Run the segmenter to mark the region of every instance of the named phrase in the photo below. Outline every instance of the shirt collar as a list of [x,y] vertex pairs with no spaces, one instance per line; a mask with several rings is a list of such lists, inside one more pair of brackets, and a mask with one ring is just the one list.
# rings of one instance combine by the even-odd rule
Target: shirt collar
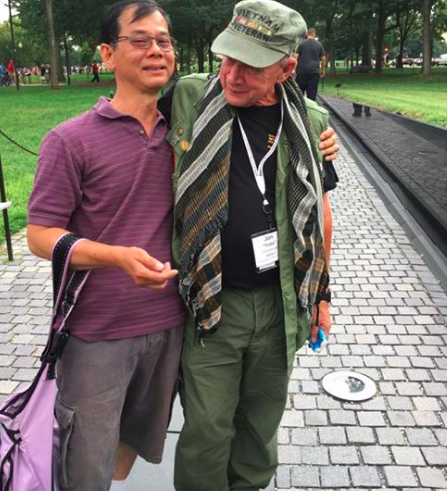
[[[97,113],[99,115],[105,118],[110,119],[130,118],[135,119],[133,116],[127,115],[122,113],[117,110],[110,104],[110,100],[105,97],[101,97],[97,103],[94,107],[94,109]],[[166,124],[166,121],[161,112],[157,109],[157,116],[155,126],[162,122]]]

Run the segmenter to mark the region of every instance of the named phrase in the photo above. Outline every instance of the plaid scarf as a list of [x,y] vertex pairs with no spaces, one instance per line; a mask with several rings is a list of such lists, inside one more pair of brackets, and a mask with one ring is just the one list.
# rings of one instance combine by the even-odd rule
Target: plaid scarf
[[[175,224],[180,240],[181,263],[179,268],[180,276],[180,291],[190,311],[194,316],[196,330],[212,332],[219,327],[221,316],[222,273],[221,268],[221,230],[228,220],[228,190],[233,121],[236,115],[235,109],[227,103],[219,78],[210,79],[207,91],[198,112],[189,149],[183,158],[178,181],[175,210]],[[327,287],[328,277],[324,256],[323,237],[322,170],[318,163],[318,154],[311,135],[310,123],[302,94],[293,80],[289,79],[279,86],[284,108],[283,133],[291,164],[288,168],[288,205],[294,231],[295,286],[298,302],[302,307],[310,309]]]

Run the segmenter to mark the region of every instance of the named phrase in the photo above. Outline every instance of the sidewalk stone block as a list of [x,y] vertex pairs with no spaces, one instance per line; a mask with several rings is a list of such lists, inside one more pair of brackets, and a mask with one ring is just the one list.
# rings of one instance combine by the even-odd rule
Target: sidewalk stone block
[[319,394],[319,392],[320,392],[318,383],[313,381],[302,381],[301,384],[301,392],[304,394]]
[[301,466],[299,467],[292,467],[291,480],[292,486],[299,488],[320,488],[320,481],[319,468],[315,467],[309,467]]
[[403,370],[399,369],[393,369],[389,368],[387,369],[383,369],[381,370],[382,374],[384,380],[389,381],[389,380],[393,381],[406,380],[407,378],[404,373]]
[[299,410],[310,409],[316,409],[317,407],[316,400],[315,396],[307,396],[299,394],[295,394],[293,398],[294,403],[293,404],[295,409]]
[[420,449],[416,447],[392,447],[391,450],[394,458],[397,465],[401,465],[420,466],[424,466],[425,462],[422,454]]
[[2,380],[0,380],[0,394],[10,395],[18,386],[20,384],[16,381]]
[[318,409],[323,410],[336,409],[340,409],[341,407],[341,403],[331,397],[323,395],[319,396],[317,396],[316,400]]
[[437,446],[437,441],[432,430],[426,429],[406,429],[405,432],[410,445],[415,446]]
[[391,410],[403,410],[403,411],[407,410],[409,411],[414,409],[414,407],[413,400],[408,397],[399,396],[395,397],[387,397],[387,402]]
[[331,463],[335,465],[348,465],[359,464],[359,458],[356,447],[346,446],[334,446],[329,448]]
[[331,425],[337,426],[338,425],[344,426],[353,425],[357,424],[354,411],[336,410],[329,410],[329,417]]
[[434,432],[439,443],[441,445],[445,447],[447,447],[447,429],[435,429]]
[[442,470],[434,468],[418,468],[417,473],[422,485],[426,487],[438,488],[445,489],[447,488],[447,482],[445,478]]
[[440,411],[441,409],[439,404],[435,397],[416,397],[413,399],[417,410],[423,411],[426,410],[435,411]]
[[441,422],[438,418],[437,413],[430,411],[413,411],[412,414],[417,426],[426,426],[430,427],[441,426]]
[[328,424],[327,416],[327,412],[318,410],[314,410],[312,411],[306,410],[305,413],[305,422],[307,426],[327,426]]
[[278,459],[280,464],[302,464],[302,457],[301,448],[296,446],[284,445],[278,445]]
[[[374,443],[376,442],[373,429],[366,427],[347,427],[346,429],[348,440],[350,444],[354,443],[363,444]],[[402,439],[403,442],[403,436]]]
[[359,467],[351,467],[349,470],[353,484],[354,486],[375,488],[383,486],[382,485],[378,471],[375,467],[367,466],[361,466]]
[[339,427],[320,427],[318,430],[319,439],[321,444],[326,445],[343,445],[347,443],[347,440],[345,428]]
[[278,430],[278,444],[289,444],[290,442],[290,432],[289,428],[285,428],[281,427]]
[[376,446],[365,446],[360,449],[363,460],[365,464],[375,465],[379,465],[392,464],[391,455],[386,447]]
[[369,412],[360,411],[358,414],[359,421],[361,426],[369,426],[373,427],[382,426],[386,426],[386,422],[385,422],[383,414],[380,412]]
[[403,431],[397,428],[378,428],[376,430],[379,443],[382,445],[405,445],[405,441]]
[[317,445],[317,430],[308,428],[297,428],[292,430],[292,435],[291,440],[293,445],[304,446],[313,446]]
[[345,488],[349,488],[350,484],[350,480],[349,476],[348,469],[344,467],[323,467],[321,470],[321,485],[330,489]]
[[418,485],[418,482],[415,477],[411,468],[406,466],[384,466],[384,471],[387,483],[390,486],[394,486],[398,487],[405,486],[414,487]]
[[295,411],[285,410],[281,422],[281,426],[286,427],[303,427],[304,425],[304,420],[303,413],[300,411]]
[[400,396],[417,396],[422,395],[423,392],[420,384],[415,382],[397,382],[396,385],[397,391]]
[[291,467],[282,465],[278,468],[276,476],[276,487],[281,489],[286,488],[290,488],[291,484],[290,472],[290,468]]
[[447,448],[443,447],[425,447],[427,448],[422,448],[422,452],[429,466],[443,466],[443,467],[447,466]]
[[392,426],[402,427],[406,427],[415,426],[415,421],[411,413],[402,411],[388,411],[387,416]]
[[328,449],[324,447],[302,447],[301,451],[302,459],[303,464],[323,466],[329,465]]
[[366,411],[384,411],[387,409],[384,398],[380,396],[377,396],[372,399],[366,402],[362,403],[362,409]]

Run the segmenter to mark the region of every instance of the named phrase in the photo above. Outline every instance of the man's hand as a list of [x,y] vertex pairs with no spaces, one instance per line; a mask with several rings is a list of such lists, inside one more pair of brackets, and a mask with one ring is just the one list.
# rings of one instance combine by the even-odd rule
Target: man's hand
[[169,281],[177,276],[178,271],[172,269],[169,262],[163,264],[155,258],[151,256],[143,249],[135,247],[119,247],[117,250],[117,266],[124,271],[131,277],[135,284],[141,287],[159,290],[164,289]]
[[320,138],[319,148],[321,152],[322,152],[324,156],[326,161],[332,161],[336,159],[338,155],[339,148],[337,144],[337,136],[335,132],[332,127],[328,127],[328,129],[321,133]]
[[319,326],[323,329],[327,339],[329,338],[329,335],[332,324],[332,321],[330,313],[330,304],[326,301],[321,301],[319,305],[319,313],[318,326],[317,323],[317,307],[315,304],[313,307],[313,314],[311,324],[311,341],[315,342],[317,339]]
[[324,69],[320,71],[320,78],[325,78],[326,72]]
[[[176,277],[179,271],[172,269],[169,262],[163,263],[151,256],[143,249],[136,247],[113,246],[89,240],[82,240],[76,246],[70,259],[70,265],[73,270],[84,270],[108,268],[117,268],[121,269],[130,276],[136,285],[146,288],[160,290],[166,287],[168,281]],[[59,228],[28,224],[27,231],[28,244],[31,252],[42,258],[51,259],[53,248],[60,237],[68,231]]]

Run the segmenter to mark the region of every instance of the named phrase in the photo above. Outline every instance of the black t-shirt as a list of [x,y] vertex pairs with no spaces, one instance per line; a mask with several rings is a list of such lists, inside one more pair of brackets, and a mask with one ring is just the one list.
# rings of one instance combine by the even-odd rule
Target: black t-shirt
[[308,38],[302,42],[298,48],[298,53],[299,55],[297,68],[296,70],[297,74],[310,74],[319,73],[319,69],[320,61],[321,57],[325,55],[325,52],[321,44],[317,40],[312,38]]
[[[263,286],[279,280],[279,267],[259,273],[256,272],[255,260],[251,238],[253,234],[268,230],[269,224],[267,217],[263,210],[263,197],[257,185],[242,136],[237,118],[236,117],[233,126],[233,134],[229,183],[229,220],[222,230],[222,276],[223,286],[249,289]],[[271,106],[254,106],[247,108],[238,108],[238,113],[252,150],[257,166],[271,147],[278,130],[281,116],[281,107],[279,103]],[[276,226],[274,218],[275,202],[275,190],[277,159],[277,151],[275,151],[264,164],[264,172],[266,184],[266,197],[272,209],[272,225]]]

